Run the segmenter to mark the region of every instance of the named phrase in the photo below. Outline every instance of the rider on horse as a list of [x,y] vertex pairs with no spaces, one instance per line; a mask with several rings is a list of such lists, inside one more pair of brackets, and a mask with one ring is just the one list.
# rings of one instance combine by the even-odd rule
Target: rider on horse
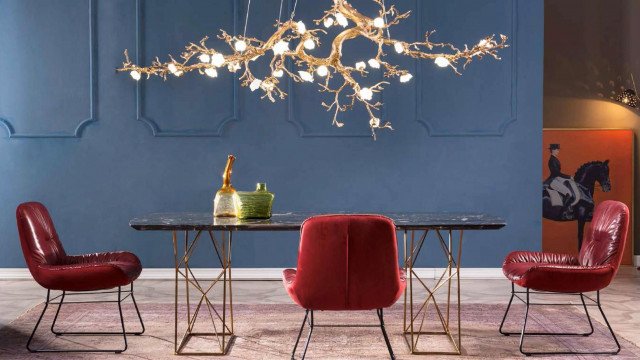
[[551,144],[549,148],[551,155],[548,162],[548,166],[550,171],[550,175],[544,182],[550,189],[555,191],[562,196],[562,204],[557,204],[568,210],[569,210],[580,201],[581,192],[578,187],[578,186],[572,177],[561,172],[561,165],[558,156],[560,149],[560,144]]

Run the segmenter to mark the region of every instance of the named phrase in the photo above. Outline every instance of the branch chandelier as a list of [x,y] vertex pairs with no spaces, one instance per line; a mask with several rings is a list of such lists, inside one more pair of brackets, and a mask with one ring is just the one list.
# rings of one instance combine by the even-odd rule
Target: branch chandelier
[[[180,56],[181,62],[170,55],[170,61],[162,63],[157,56],[150,66],[140,66],[132,63],[125,49],[123,66],[116,71],[128,72],[133,79],[140,80],[143,74],[148,80],[153,74],[166,80],[170,74],[177,77],[192,71],[215,78],[219,70],[226,67],[232,73],[241,72],[241,85],[249,87],[252,92],[260,89],[264,97],[275,103],[277,98],[283,99],[288,95],[280,88],[282,79],[285,75],[299,83],[317,82],[321,91],[330,94],[331,102],[321,102],[326,110],[333,112],[332,125],[341,127],[345,124],[338,119],[340,113],[350,110],[357,104],[364,106],[370,117],[369,124],[375,140],[377,129],[392,129],[390,122],[382,122],[376,115],[383,103],[374,100],[375,94],[380,93],[389,82],[383,81],[367,86],[361,85],[355,77],[366,79],[369,72],[382,71],[385,79],[397,78],[401,83],[408,83],[413,77],[410,72],[386,61],[385,48],[391,48],[397,53],[417,59],[431,59],[438,67],[450,68],[457,74],[476,58],[490,56],[500,61],[498,50],[509,47],[506,35],[500,35],[498,40],[494,35],[485,37],[473,46],[460,49],[448,43],[436,43],[429,40],[435,31],[426,32],[424,41],[410,43],[392,38],[389,29],[409,17],[410,12],[400,13],[393,5],[387,8],[383,0],[372,0],[380,7],[377,18],[371,18],[362,14],[345,0],[333,0],[333,6],[325,12],[323,17],[314,21],[315,25],[327,27],[338,26],[343,28],[332,41],[330,54],[325,58],[312,55],[314,49],[321,45],[319,34],[328,34],[323,28],[307,29],[305,23],[294,20],[296,1],[289,20],[282,22],[279,18],[275,25],[276,31],[265,41],[246,36],[251,0],[249,0],[243,35],[230,35],[222,29],[218,38],[227,43],[233,53],[224,54],[206,46],[207,36],[197,44],[191,42]],[[367,38],[377,49],[376,55],[367,61],[360,61],[354,64],[342,64],[342,50],[345,42],[359,37]],[[263,78],[255,77],[251,69],[252,62],[262,57],[270,57],[270,74]],[[297,69],[291,71],[286,65],[287,58],[292,61]],[[279,13],[282,14],[282,0]]]

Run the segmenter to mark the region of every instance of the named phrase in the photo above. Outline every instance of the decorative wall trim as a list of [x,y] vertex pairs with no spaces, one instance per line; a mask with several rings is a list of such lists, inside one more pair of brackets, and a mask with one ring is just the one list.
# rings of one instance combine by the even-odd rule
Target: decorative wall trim
[[[154,137],[221,137],[224,129],[228,123],[239,120],[238,87],[239,80],[234,77],[233,84],[233,98],[230,106],[232,109],[232,115],[222,119],[216,130],[212,131],[199,129],[190,129],[178,131],[163,131],[158,124],[151,118],[145,116],[142,102],[145,96],[144,85],[142,81],[137,82],[136,89],[136,114],[137,120],[142,122],[149,126]],[[144,40],[143,22],[144,12],[143,10],[144,0],[136,0],[136,44],[135,59],[136,63],[140,63],[144,49]],[[238,9],[237,0],[230,0],[233,7],[233,33],[237,33],[239,12]]]
[[6,118],[0,117],[0,124],[6,129],[9,139],[32,138],[36,139],[41,138],[80,138],[86,126],[93,122],[97,121],[96,116],[97,92],[97,77],[96,54],[97,49],[96,36],[96,11],[95,0],[87,0],[89,7],[89,77],[90,81],[89,88],[90,95],[89,112],[89,117],[79,122],[79,123],[72,132],[27,133],[22,133],[16,132],[13,124]]
[[[233,268],[233,280],[281,280],[283,268]],[[505,279],[501,268],[462,268],[460,274],[462,279]],[[175,268],[144,268],[139,279],[148,280],[175,280]],[[0,280],[24,280],[33,279],[27,268],[0,268]],[[444,270],[443,268],[416,268],[415,271],[422,279],[437,279]],[[192,268],[193,272],[196,277],[203,278],[211,278],[217,275],[222,269],[206,268]]]
[[[504,135],[508,126],[517,120],[517,94],[518,74],[517,63],[518,41],[518,4],[519,0],[508,0],[511,4],[511,43],[509,48],[511,53],[511,107],[509,116],[500,125],[497,131],[491,131],[469,132],[464,131],[454,132],[438,130],[431,123],[431,118],[425,115],[423,111],[422,96],[423,78],[420,64],[417,64],[416,71],[418,82],[416,88],[416,120],[426,128],[429,136],[436,137],[499,137]],[[422,38],[423,1],[416,0],[417,6],[417,19],[416,23],[417,39]]]

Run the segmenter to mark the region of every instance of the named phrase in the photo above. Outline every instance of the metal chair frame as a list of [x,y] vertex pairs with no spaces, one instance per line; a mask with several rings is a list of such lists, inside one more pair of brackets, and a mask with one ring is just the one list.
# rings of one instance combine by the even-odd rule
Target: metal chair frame
[[314,321],[314,310],[307,309],[297,338],[292,352],[291,359],[295,360],[296,351],[306,323],[309,325],[309,331],[301,359],[304,359],[311,339],[311,336],[315,327],[337,327],[341,328],[356,327],[380,327],[388,350],[390,355],[390,359],[395,360],[395,356],[392,348],[385,328],[383,316],[383,308],[375,309],[380,323],[379,325],[368,324],[358,325],[343,324],[329,325],[317,325]]
[[[130,289],[122,291],[122,287],[118,287],[116,291],[105,291],[77,292],[69,293],[65,291],[55,297],[51,297],[51,290],[47,289],[47,295],[44,307],[30,336],[26,346],[29,352],[34,353],[63,353],[67,352],[72,353],[91,353],[95,352],[102,353],[121,353],[127,350],[128,346],[127,339],[127,335],[141,335],[145,332],[145,327],[137,304],[134,296],[133,283],[131,283]],[[67,304],[78,303],[117,303],[122,331],[116,332],[79,332],[71,331],[69,332],[57,331],[55,327],[63,303]],[[58,306],[52,323],[50,328],[51,332],[57,336],[100,336],[123,335],[124,348],[120,349],[35,349],[31,348],[31,343],[47,309],[50,304],[57,304]],[[131,297],[133,303],[141,326],[141,330],[134,332],[126,332],[125,327],[121,304],[127,297]],[[64,302],[67,296],[78,295],[109,294],[113,294],[117,292],[117,300],[68,301]],[[57,299],[61,299],[57,302],[53,302]],[[124,297],[122,293],[127,293]]]
[[[519,349],[521,353],[527,356],[536,355],[615,355],[619,353],[621,349],[620,344],[602,308],[600,300],[600,291],[596,291],[596,300],[583,293],[557,293],[553,292],[531,291],[528,287],[523,291],[515,291],[515,285],[512,283],[511,297],[499,328],[499,332],[503,335],[507,336],[514,335],[520,335]],[[587,318],[590,329],[588,332],[573,333],[565,332],[556,333],[550,332],[526,332],[526,329],[530,306],[573,306],[576,304],[566,303],[532,303],[530,299],[530,294],[543,295],[570,295],[579,296]],[[594,332],[594,327],[588,310],[588,306],[597,306],[612,337],[616,345],[616,349],[607,351],[567,351],[543,352],[525,351],[524,346],[524,342],[525,336],[591,336]],[[516,297],[525,304],[524,320],[521,332],[507,332],[503,330],[504,324],[510,310],[513,300]],[[589,305],[585,302],[585,298],[590,301]],[[521,297],[523,293],[525,297]]]

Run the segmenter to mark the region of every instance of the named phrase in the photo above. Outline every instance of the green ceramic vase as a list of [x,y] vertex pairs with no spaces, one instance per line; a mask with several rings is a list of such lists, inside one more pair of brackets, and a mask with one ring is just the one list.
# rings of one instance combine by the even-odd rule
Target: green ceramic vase
[[274,194],[268,191],[265,183],[258,183],[254,192],[248,192],[238,191],[235,200],[236,201],[237,217],[241,219],[267,219],[271,217],[272,211],[272,206],[274,198]]

